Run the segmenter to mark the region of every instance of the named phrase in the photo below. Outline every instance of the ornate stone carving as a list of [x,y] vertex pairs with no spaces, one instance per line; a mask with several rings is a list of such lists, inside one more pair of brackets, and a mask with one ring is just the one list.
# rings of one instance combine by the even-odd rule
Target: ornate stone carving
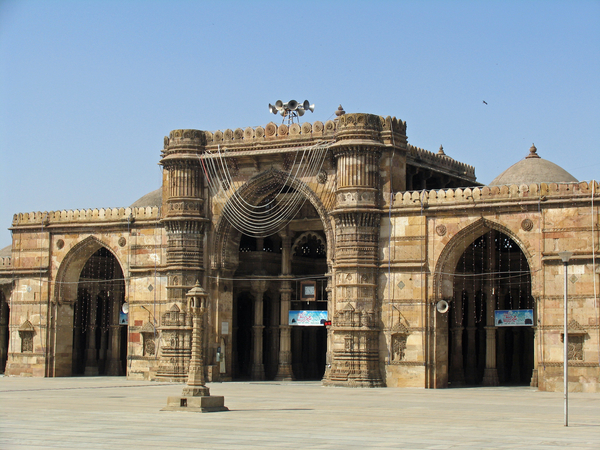
[[265,136],[268,137],[273,137],[276,135],[277,131],[277,125],[272,122],[268,124],[267,124],[265,128]]
[[60,239],[56,242],[56,246],[59,250],[63,248],[65,243],[64,244],[64,240]]
[[405,353],[407,345],[407,340],[408,336],[405,334],[393,334],[392,337],[392,362],[398,362],[404,360],[405,356]]
[[534,225],[531,219],[526,218],[521,222],[521,226],[522,230],[527,231],[527,232],[532,230]]
[[35,329],[29,320],[26,320],[19,328],[19,333],[21,340],[21,353],[29,352],[33,352],[33,338],[35,333]]
[[327,181],[327,173],[325,170],[321,170],[317,175],[317,182],[320,184],[325,184]]
[[118,241],[118,245],[121,247],[124,247],[126,244],[126,239],[124,237],[120,237]]
[[287,136],[289,132],[288,126],[284,124],[280,124],[278,128],[278,135],[281,136]]
[[161,326],[159,330],[162,336],[162,341],[159,368],[157,372],[157,378],[165,380],[178,381],[186,381],[188,372],[188,366],[191,354],[191,339],[192,325],[191,318],[185,311],[181,311],[177,304],[173,304],[171,308],[161,317]]
[[443,224],[439,224],[441,225],[436,226],[436,232],[438,236],[442,236],[446,235],[447,231],[447,229],[445,225]]

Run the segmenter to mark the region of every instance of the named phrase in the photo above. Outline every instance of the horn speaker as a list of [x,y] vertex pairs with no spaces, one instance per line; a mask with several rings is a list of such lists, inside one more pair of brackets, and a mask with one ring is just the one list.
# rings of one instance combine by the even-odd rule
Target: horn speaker
[[449,306],[448,302],[444,300],[437,301],[436,308],[438,312],[443,314],[445,313],[449,310]]

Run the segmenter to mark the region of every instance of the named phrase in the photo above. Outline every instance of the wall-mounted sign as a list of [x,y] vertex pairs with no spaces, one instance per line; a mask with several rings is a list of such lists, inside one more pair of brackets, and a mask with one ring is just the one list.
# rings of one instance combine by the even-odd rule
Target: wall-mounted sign
[[533,309],[527,309],[525,310],[495,310],[495,326],[499,327],[506,326],[533,326]]
[[301,310],[296,310],[292,311],[289,311],[289,325],[302,326],[323,326],[327,319],[327,311]]
[[119,325],[128,325],[128,314],[122,311],[120,311],[119,321]]

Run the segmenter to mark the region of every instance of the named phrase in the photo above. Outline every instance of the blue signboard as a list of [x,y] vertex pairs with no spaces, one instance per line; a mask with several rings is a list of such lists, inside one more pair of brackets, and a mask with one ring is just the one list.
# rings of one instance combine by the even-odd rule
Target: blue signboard
[[302,310],[297,310],[293,311],[289,311],[289,325],[300,326],[323,326],[327,319],[327,311]]
[[128,314],[121,311],[120,313],[119,322],[120,325],[127,325],[128,323]]
[[508,326],[533,326],[533,309],[527,309],[525,310],[495,310],[495,326],[499,327]]

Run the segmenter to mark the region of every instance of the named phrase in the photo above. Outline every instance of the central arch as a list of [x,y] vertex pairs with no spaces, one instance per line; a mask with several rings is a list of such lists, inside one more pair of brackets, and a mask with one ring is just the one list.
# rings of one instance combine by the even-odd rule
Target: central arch
[[[292,192],[300,192],[306,199],[285,229],[278,233],[264,238],[255,238],[243,234],[230,224],[224,216],[219,217],[215,229],[211,266],[214,271],[231,274],[233,335],[232,340],[233,377],[239,379],[320,379],[324,372],[327,347],[326,331],[324,326],[299,327],[288,324],[288,310],[314,308],[326,311],[328,306],[326,290],[327,284],[326,274],[330,272],[334,233],[325,208],[319,197],[304,183],[292,178],[285,186]],[[282,179],[281,173],[271,169],[256,176],[239,189],[240,194],[262,192],[260,197],[254,195],[254,201],[260,201],[270,194],[269,187]],[[314,303],[300,302],[300,283],[295,280],[302,277],[314,278],[319,295]],[[303,254],[295,252],[296,247],[305,247]],[[288,362],[282,370],[282,359],[288,358]],[[311,347],[318,348],[317,352],[310,353]],[[306,223],[307,229],[301,229],[301,223]]]

